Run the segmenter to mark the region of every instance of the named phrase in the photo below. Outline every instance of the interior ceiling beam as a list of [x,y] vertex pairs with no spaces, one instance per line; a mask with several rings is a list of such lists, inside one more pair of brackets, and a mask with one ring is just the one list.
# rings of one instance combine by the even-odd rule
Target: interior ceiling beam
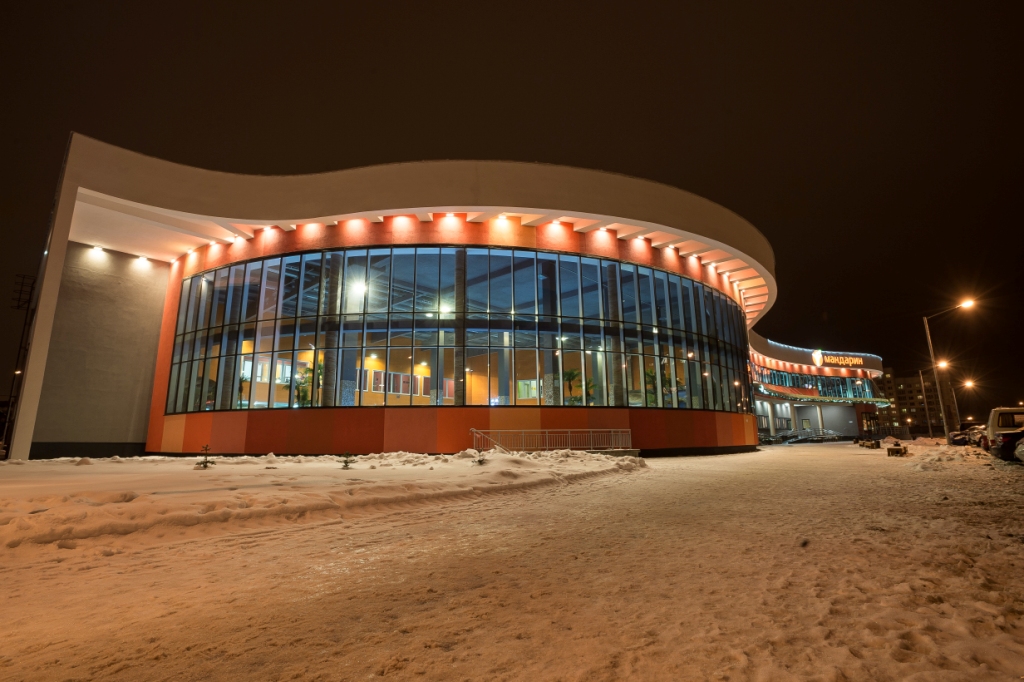
[[482,223],[493,218],[502,213],[500,210],[491,210],[472,214],[473,213],[467,214],[467,222]]
[[521,224],[525,226],[537,226],[559,220],[563,217],[561,213],[550,213],[548,214],[543,214],[528,220],[524,220]]

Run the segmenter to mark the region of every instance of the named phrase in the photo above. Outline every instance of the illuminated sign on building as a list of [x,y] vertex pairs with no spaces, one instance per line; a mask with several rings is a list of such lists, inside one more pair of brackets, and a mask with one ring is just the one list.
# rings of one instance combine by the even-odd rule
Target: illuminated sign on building
[[820,349],[812,352],[812,358],[816,366],[820,367],[826,364],[844,366],[864,366],[864,359],[861,357],[838,355],[825,354]]

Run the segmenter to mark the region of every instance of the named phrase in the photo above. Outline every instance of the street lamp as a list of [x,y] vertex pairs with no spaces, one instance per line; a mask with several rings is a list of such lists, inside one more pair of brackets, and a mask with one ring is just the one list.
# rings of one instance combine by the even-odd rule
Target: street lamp
[[930,319],[960,308],[970,308],[974,306],[974,301],[969,299],[956,306],[951,307],[929,316],[924,316],[923,319],[932,367],[939,399],[940,415],[943,426],[947,444],[949,443],[949,430],[944,408],[944,403],[938,373],[938,366],[935,359],[933,346],[928,321]]

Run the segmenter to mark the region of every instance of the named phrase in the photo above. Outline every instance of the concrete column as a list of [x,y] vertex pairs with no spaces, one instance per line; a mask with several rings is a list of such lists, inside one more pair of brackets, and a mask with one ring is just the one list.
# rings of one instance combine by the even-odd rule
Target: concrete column
[[819,424],[819,428],[824,429],[823,414],[822,409],[820,404],[815,404]]
[[767,406],[768,410],[769,428],[770,435],[774,437],[776,434],[776,428],[774,420],[775,418],[774,407],[774,403],[770,401],[766,401]]

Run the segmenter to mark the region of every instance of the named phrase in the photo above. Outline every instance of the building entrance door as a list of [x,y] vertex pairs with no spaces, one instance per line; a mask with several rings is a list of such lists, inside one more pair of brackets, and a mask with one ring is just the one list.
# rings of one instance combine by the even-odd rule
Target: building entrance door
[[801,426],[802,430],[810,430],[811,428],[811,420],[809,419],[802,419],[801,422]]

